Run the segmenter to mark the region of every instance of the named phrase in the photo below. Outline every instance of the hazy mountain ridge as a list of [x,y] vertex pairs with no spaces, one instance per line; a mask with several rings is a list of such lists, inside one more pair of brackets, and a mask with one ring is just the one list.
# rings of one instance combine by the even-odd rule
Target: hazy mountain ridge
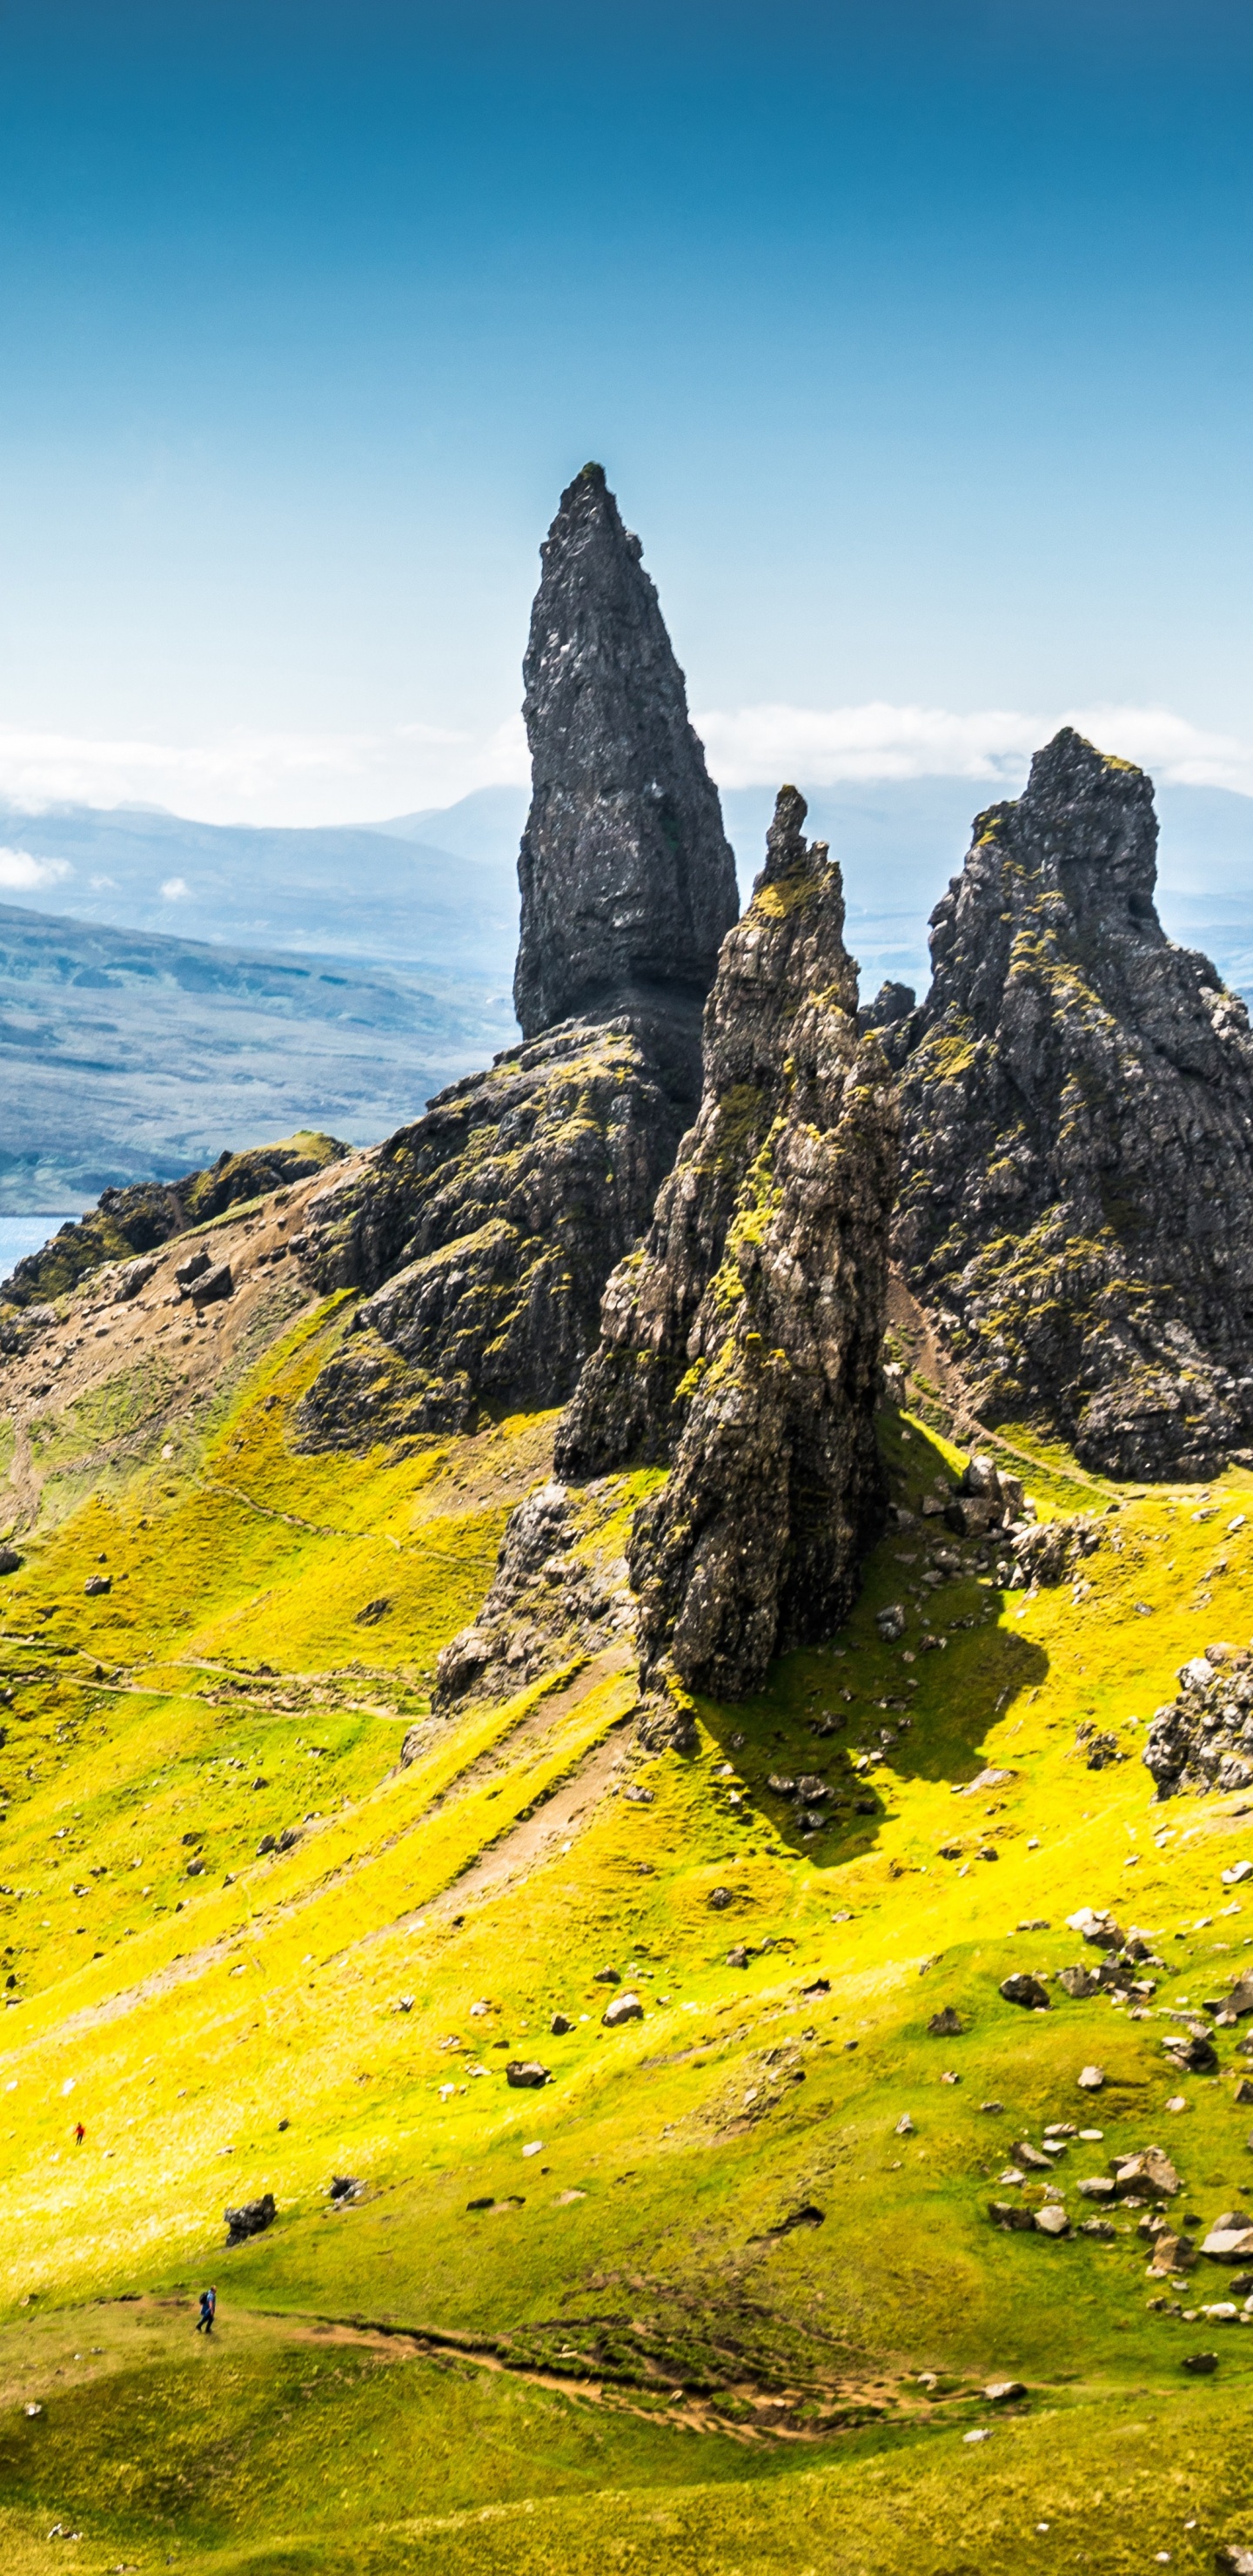
[[509,1003],[481,979],[307,954],[301,962],[59,917],[0,905],[0,1060],[5,1072],[6,1114],[0,1149],[0,1209],[9,1214],[87,1202],[106,1186],[144,1178],[167,1179],[222,1152],[306,1125],[322,1126],[361,1142],[386,1132],[430,1094],[509,1041],[513,1024]]

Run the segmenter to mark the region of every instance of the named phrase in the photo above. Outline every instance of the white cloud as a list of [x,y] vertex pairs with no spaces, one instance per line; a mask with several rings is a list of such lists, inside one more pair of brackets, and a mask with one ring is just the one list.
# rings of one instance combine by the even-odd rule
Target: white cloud
[[694,717],[716,779],[728,788],[795,778],[801,786],[952,775],[1017,785],[1031,753],[1068,722],[1103,748],[1149,767],[1160,779],[1221,786],[1253,796],[1253,748],[1229,736],[1208,733],[1166,710],[1108,705],[1031,714],[995,709],[962,716],[943,709],[874,703],[823,710],[768,702],[731,711],[712,710]]
[[37,857],[26,851],[0,846],[0,891],[30,891],[54,884],[73,874],[72,864],[62,859]]
[[175,902],[187,899],[191,896],[191,888],[182,876],[176,876],[163,881],[160,888],[160,893],[165,900]]
[[154,805],[203,821],[302,824],[374,819],[452,801],[478,787],[528,780],[529,764],[520,716],[483,731],[456,731],[416,721],[376,733],[291,734],[236,731],[215,742],[193,744],[32,733],[0,726],[0,801],[30,813],[65,803],[106,807]]
[[[29,812],[64,803],[162,806],[194,820],[290,825],[373,820],[451,802],[481,786],[526,783],[530,766],[521,716],[475,731],[413,722],[372,733],[232,733],[214,742],[177,744],[0,729],[0,801]],[[1160,779],[1222,786],[1253,797],[1253,747],[1229,736],[1206,731],[1166,709],[1111,705],[1032,712],[996,709],[964,714],[942,708],[877,702],[827,709],[769,702],[696,715],[712,773],[723,787],[778,783],[789,776],[809,787],[954,774],[1017,792],[1032,751],[1071,721],[1103,747],[1144,763]],[[65,871],[65,862],[34,860],[21,851],[8,854],[8,865]],[[53,881],[0,875],[0,888]]]

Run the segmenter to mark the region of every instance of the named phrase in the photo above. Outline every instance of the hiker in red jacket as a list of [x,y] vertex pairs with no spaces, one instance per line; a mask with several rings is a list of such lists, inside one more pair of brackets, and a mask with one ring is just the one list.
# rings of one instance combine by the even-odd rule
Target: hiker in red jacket
[[86,2134],[84,2125],[80,2119],[76,2124],[75,2133],[76,2142],[80,2147],[83,2142]]

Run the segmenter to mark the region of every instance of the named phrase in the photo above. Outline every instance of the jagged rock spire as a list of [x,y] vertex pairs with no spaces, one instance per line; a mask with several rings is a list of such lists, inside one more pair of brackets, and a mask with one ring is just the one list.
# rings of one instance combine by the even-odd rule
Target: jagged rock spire
[[761,1685],[774,1652],[831,1632],[856,1593],[858,1560],[874,1531],[882,1487],[873,1426],[885,1301],[888,1229],[896,1166],[897,1113],[879,1043],[856,1030],[856,968],[843,947],[843,885],[824,845],[804,843],[805,801],[791,788],[782,790],[751,905],[724,943],[704,1022],[704,1089],[698,1118],[660,1192],[648,1241],[619,1265],[605,1289],[599,1347],[588,1361],[557,1436],[559,1470],[584,1474],[640,1456],[673,1463],[668,1483],[637,1517],[629,1552],[647,1678],[673,1666],[687,1685],[731,1698]]
[[1154,909],[1157,829],[1150,778],[1065,728],[1034,758],[1025,794],[977,816],[969,855],[932,917],[933,986],[925,1006],[884,1031],[889,1056],[903,1067],[904,1169],[895,1241],[914,1289],[939,1317],[985,1422],[1031,1419],[1072,1441],[1087,1464],[1118,1476],[1208,1474],[1253,1431],[1253,1042],[1244,1005],[1204,956],[1169,942]]
[[713,978],[720,942],[738,911],[733,859],[700,743],[689,722],[684,685],[636,537],[626,531],[600,465],[587,465],[564,493],[546,542],[524,666],[524,711],[532,759],[532,802],[520,851],[521,929],[513,998],[527,1038],[576,1013],[604,1017],[620,1005],[670,991],[701,1003]]

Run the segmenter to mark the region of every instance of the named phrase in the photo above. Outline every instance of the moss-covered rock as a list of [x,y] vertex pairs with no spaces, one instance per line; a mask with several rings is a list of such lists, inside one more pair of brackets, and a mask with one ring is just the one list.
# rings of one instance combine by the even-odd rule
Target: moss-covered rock
[[1253,1043],[1244,1006],[1204,957],[1167,940],[1154,909],[1157,829],[1149,777],[1064,729],[1035,759],[1025,795],[979,815],[965,865],[932,916],[933,989],[921,1013],[903,1007],[883,1025],[887,1052],[901,1068],[905,1156],[895,1241],[912,1286],[938,1320],[984,1422],[1030,1419],[1072,1441],[1085,1464],[1119,1475],[1208,1474],[1251,1433],[1253,1413],[1247,1330],[1253,1307]]

